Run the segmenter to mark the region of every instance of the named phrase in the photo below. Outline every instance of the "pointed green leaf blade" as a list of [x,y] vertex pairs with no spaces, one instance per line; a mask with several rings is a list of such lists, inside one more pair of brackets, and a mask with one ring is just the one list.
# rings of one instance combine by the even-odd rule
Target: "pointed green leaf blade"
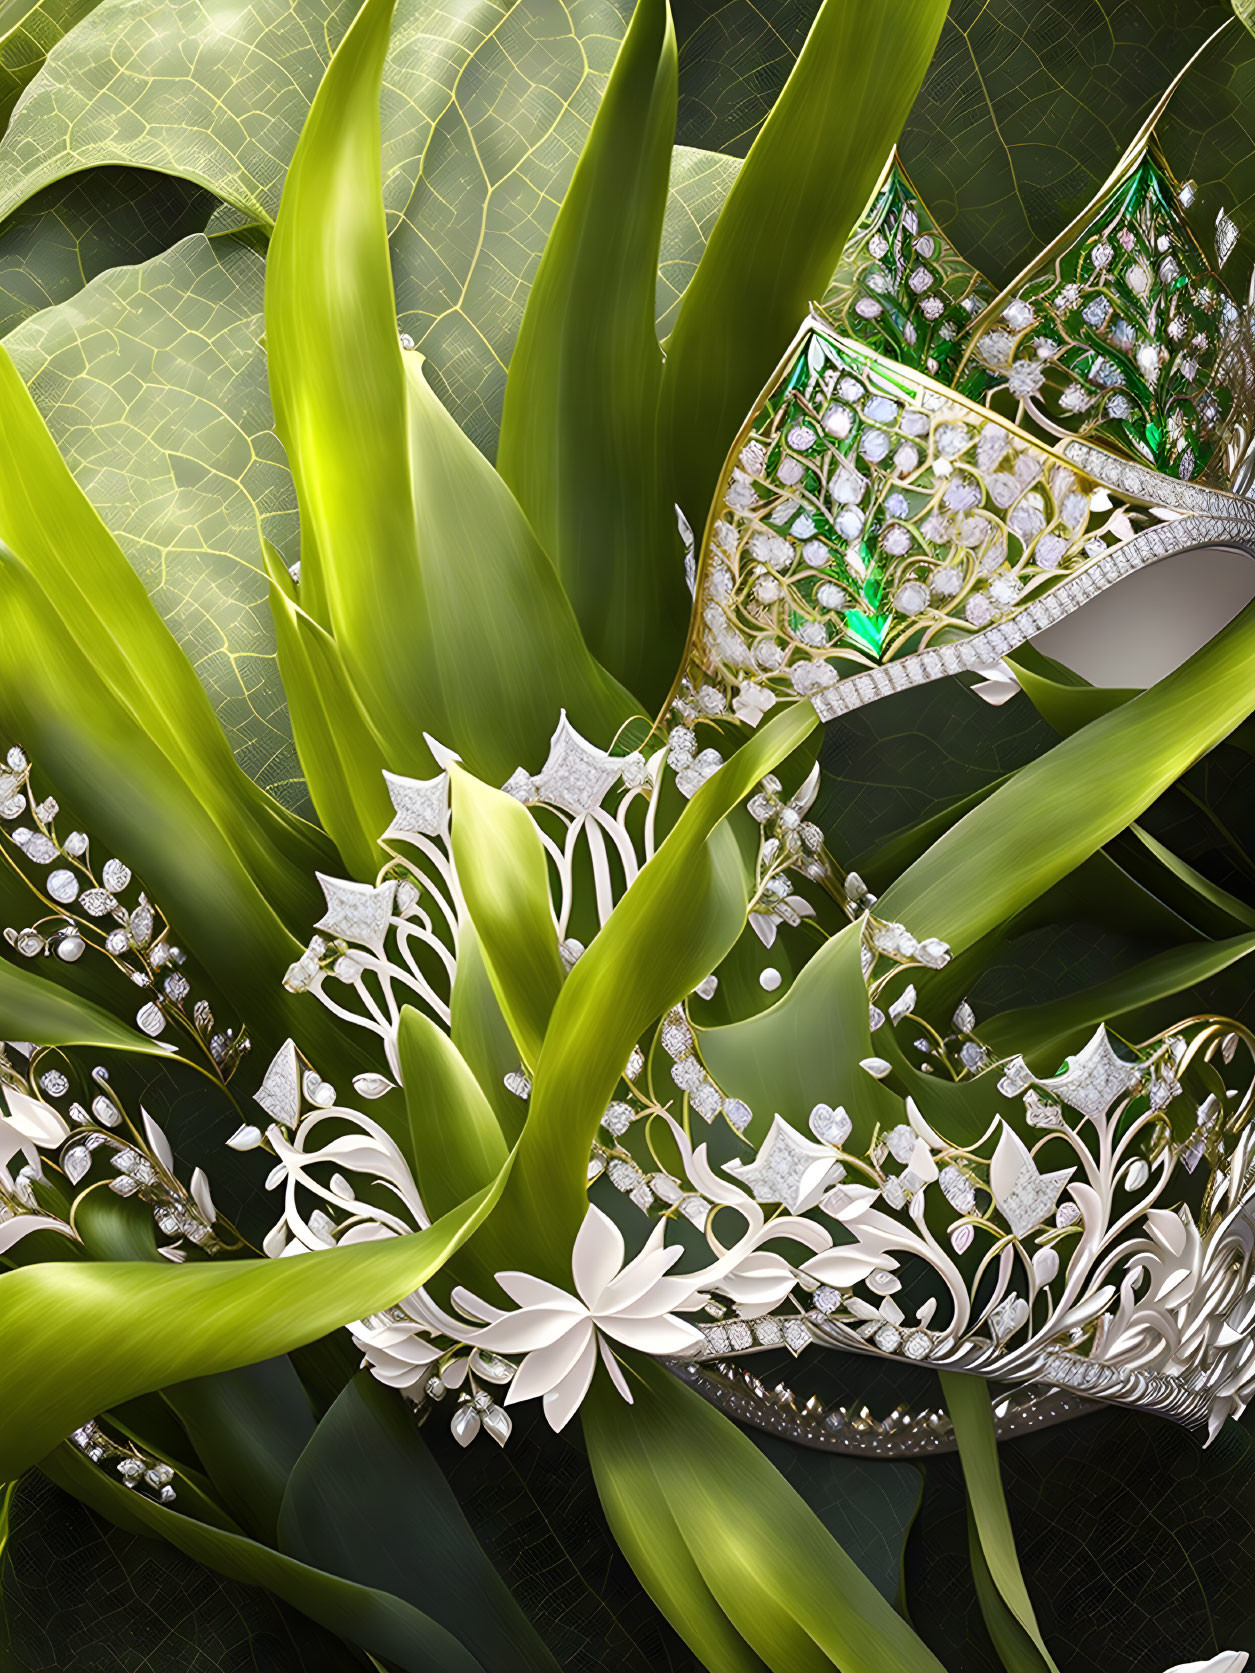
[[1195,760],[1231,732],[1249,714],[1255,666],[1255,605],[1251,606],[1166,679],[1081,730],[1023,768],[945,834],[879,898],[876,915],[907,924],[918,935],[937,935],[958,952],[1050,887],[1129,824]]
[[451,1633],[394,1595],[356,1584],[286,1556],[267,1545],[207,1524],[126,1489],[117,1478],[108,1476],[68,1444],[44,1457],[40,1466],[49,1479],[119,1525],[164,1540],[216,1572],[249,1585],[262,1585],[321,1625],[387,1659],[406,1673],[430,1673],[435,1666],[449,1673],[486,1673],[482,1666]]
[[698,791],[570,973],[555,1004],[537,1069],[517,1165],[500,1212],[487,1234],[505,1250],[509,1237],[527,1238],[542,1271],[556,1283],[569,1281],[570,1251],[585,1208],[588,1157],[598,1125],[631,1052],[644,1030],[694,989],[723,960],[745,925],[749,883],[737,844],[724,821],[760,779],[802,742],[817,722],[809,704],[793,704],[763,725]]
[[674,515],[661,470],[656,431],[662,362],[654,325],[659,250],[676,114],[675,42],[667,0],[639,0],[570,187],[544,249],[510,363],[497,465],[553,560],[589,646],[605,667],[654,709],[664,700],[680,655],[689,611]]
[[1059,1673],[1042,1638],[1020,1568],[1000,1475],[989,1387],[983,1378],[954,1373],[940,1372],[942,1390],[958,1442],[969,1503],[976,1524],[981,1550],[996,1588],[1051,1673]]
[[348,1384],[318,1426],[292,1472],[280,1518],[278,1547],[300,1561],[395,1596],[431,1617],[462,1642],[489,1673],[557,1673],[555,1663],[472,1532],[444,1476],[428,1450],[413,1411],[401,1397],[362,1371]]
[[[772,1673],[819,1673],[837,1666],[845,1673],[940,1673],[941,1664],[838,1545],[811,1509],[737,1427],[655,1362],[632,1356],[633,1405],[627,1406],[604,1378],[598,1380],[583,1408],[584,1431],[603,1504],[634,1562],[640,1562],[639,1576],[702,1661],[714,1666],[753,1667],[754,1661],[709,1660],[713,1652],[726,1655],[726,1643],[711,1635],[711,1610],[692,1585],[691,1569],[665,1578],[647,1544],[656,1521],[665,1545],[673,1543],[668,1517],[715,1605]],[[639,1488],[652,1472],[660,1516]],[[632,1528],[633,1515],[645,1522],[644,1530]]]
[[8,1347],[0,1381],[7,1421],[0,1442],[0,1481],[9,1479],[38,1460],[87,1417],[140,1394],[195,1376],[204,1376],[285,1353],[351,1320],[387,1307],[426,1282],[489,1214],[504,1184],[505,1171],[492,1185],[420,1233],[277,1260],[226,1260],[170,1268],[141,1263],[45,1263],[0,1275],[0,1315]]
[[500,1172],[507,1158],[507,1145],[495,1116],[471,1070],[447,1034],[414,1007],[403,1006],[397,1040],[401,1080],[404,1087],[410,1135],[409,1147],[422,1200],[429,1214],[440,1215],[479,1190]]
[[826,0],[788,81],[737,176],[682,302],[668,346],[664,379],[663,442],[674,462],[676,499],[695,530],[702,529],[719,470],[732,439],[812,302],[823,295],[845,242],[895,142],[934,49],[946,10],[946,0],[870,0],[861,6]]

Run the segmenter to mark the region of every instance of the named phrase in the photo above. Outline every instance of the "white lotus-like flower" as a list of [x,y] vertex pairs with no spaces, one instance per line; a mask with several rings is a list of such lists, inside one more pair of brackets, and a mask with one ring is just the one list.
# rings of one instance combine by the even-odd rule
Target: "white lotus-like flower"
[[41,1214],[21,1165],[15,1175],[10,1165],[20,1156],[26,1169],[41,1177],[38,1147],[53,1148],[69,1136],[69,1129],[59,1113],[51,1106],[11,1086],[4,1089],[8,1107],[0,1100],[0,1190],[13,1201],[29,1205],[31,1212],[15,1212],[0,1204],[0,1253],[5,1252],[28,1233],[43,1229],[54,1230],[68,1236],[74,1236],[69,1226],[60,1220]]
[[624,1239],[612,1220],[591,1203],[571,1252],[575,1295],[545,1280],[522,1272],[497,1273],[498,1284],[519,1305],[516,1312],[501,1311],[459,1289],[454,1302],[465,1312],[488,1320],[485,1328],[464,1334],[481,1348],[524,1356],[505,1400],[508,1405],[540,1396],[549,1425],[559,1431],[571,1418],[588,1392],[599,1355],[619,1393],[631,1404],[632,1394],[607,1338],[651,1355],[674,1355],[703,1344],[702,1333],[673,1315],[698,1300],[693,1276],[667,1277],[684,1250],[664,1245],[666,1223],[661,1221],[641,1251],[626,1265]]
[[1194,1661],[1183,1664],[1177,1664],[1166,1670],[1166,1673],[1242,1673],[1248,1662],[1248,1651],[1228,1651],[1219,1653],[1206,1661]]

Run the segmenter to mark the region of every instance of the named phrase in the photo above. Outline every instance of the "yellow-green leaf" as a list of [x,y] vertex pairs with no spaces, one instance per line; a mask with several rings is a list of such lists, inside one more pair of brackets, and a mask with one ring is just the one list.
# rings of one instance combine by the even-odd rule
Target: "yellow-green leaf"
[[946,11],[946,0],[826,0],[779,99],[757,137],[733,185],[681,304],[668,344],[664,381],[664,443],[674,464],[676,500],[697,532],[702,529],[720,466],[733,437],[813,300],[822,297],[849,234],[902,127],[932,54]]
[[166,1268],[146,1263],[45,1263],[0,1275],[0,1322],[6,1346],[0,1386],[6,1418],[0,1441],[0,1481],[9,1479],[40,1459],[78,1424],[120,1402],[189,1377],[204,1376],[285,1353],[349,1321],[390,1306],[427,1281],[491,1211],[504,1184],[505,1170],[492,1185],[420,1233],[277,1260],[226,1260]]
[[[582,1409],[584,1430],[598,1491],[614,1532],[647,1589],[705,1666],[743,1671],[762,1665],[780,1673],[942,1673],[941,1664],[838,1544],[800,1496],[735,1425],[654,1361],[631,1356],[632,1405],[625,1404],[604,1378],[597,1381]],[[744,1641],[742,1649],[729,1637],[729,1627]]]
[[550,900],[548,861],[536,825],[521,803],[455,767],[452,771],[452,846],[460,883],[497,1000],[525,1063],[534,1069],[564,976]]

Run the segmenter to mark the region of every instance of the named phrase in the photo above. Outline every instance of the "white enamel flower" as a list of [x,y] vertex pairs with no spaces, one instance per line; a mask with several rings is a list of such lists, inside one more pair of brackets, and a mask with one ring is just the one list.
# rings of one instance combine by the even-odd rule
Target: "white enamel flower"
[[[6,1251],[30,1232],[42,1229],[55,1230],[72,1237],[71,1229],[64,1222],[40,1213],[29,1183],[29,1175],[42,1176],[38,1147],[54,1148],[68,1136],[69,1130],[59,1113],[53,1107],[10,1086],[4,1089],[8,1107],[0,1100],[0,1191],[12,1201],[28,1204],[32,1212],[14,1212],[0,1203],[0,1252]],[[21,1157],[16,1173],[12,1164]]]
[[1248,1662],[1248,1653],[1244,1651],[1229,1651],[1219,1653],[1206,1661],[1194,1661],[1182,1664],[1177,1664],[1166,1670],[1166,1673],[1242,1673]]
[[524,1355],[506,1398],[507,1405],[540,1396],[549,1425],[559,1431],[577,1410],[589,1389],[599,1355],[621,1396],[630,1403],[633,1397],[607,1338],[650,1355],[674,1355],[703,1344],[701,1332],[672,1315],[694,1302],[693,1278],[666,1276],[684,1251],[680,1246],[664,1247],[665,1222],[660,1222],[642,1250],[626,1265],[624,1239],[612,1220],[591,1203],[571,1252],[575,1295],[535,1276],[520,1272],[497,1273],[498,1284],[518,1305],[517,1312],[500,1311],[459,1289],[454,1302],[464,1311],[488,1320],[486,1328],[465,1334],[479,1346],[497,1352]]

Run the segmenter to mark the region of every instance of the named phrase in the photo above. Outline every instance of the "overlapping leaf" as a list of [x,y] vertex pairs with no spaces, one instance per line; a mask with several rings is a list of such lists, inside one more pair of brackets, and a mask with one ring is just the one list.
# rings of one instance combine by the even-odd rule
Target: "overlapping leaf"
[[390,1305],[425,1282],[488,1215],[500,1192],[504,1174],[490,1187],[425,1230],[397,1238],[317,1252],[291,1260],[221,1261],[163,1268],[143,1262],[42,1264],[0,1276],[0,1314],[7,1350],[0,1383],[8,1416],[0,1448],[0,1480],[13,1478],[89,1417],[135,1395],[178,1381],[254,1363],[311,1341],[343,1323]]
[[33,319],[6,338],[6,345],[76,479],[139,575],[207,690],[240,763],[254,780],[296,806],[305,802],[278,679],[259,535],[264,535],[292,561],[297,557],[295,501],[281,448],[274,437],[261,338],[263,260],[239,240],[195,235],[153,260],[100,276],[73,299]]

